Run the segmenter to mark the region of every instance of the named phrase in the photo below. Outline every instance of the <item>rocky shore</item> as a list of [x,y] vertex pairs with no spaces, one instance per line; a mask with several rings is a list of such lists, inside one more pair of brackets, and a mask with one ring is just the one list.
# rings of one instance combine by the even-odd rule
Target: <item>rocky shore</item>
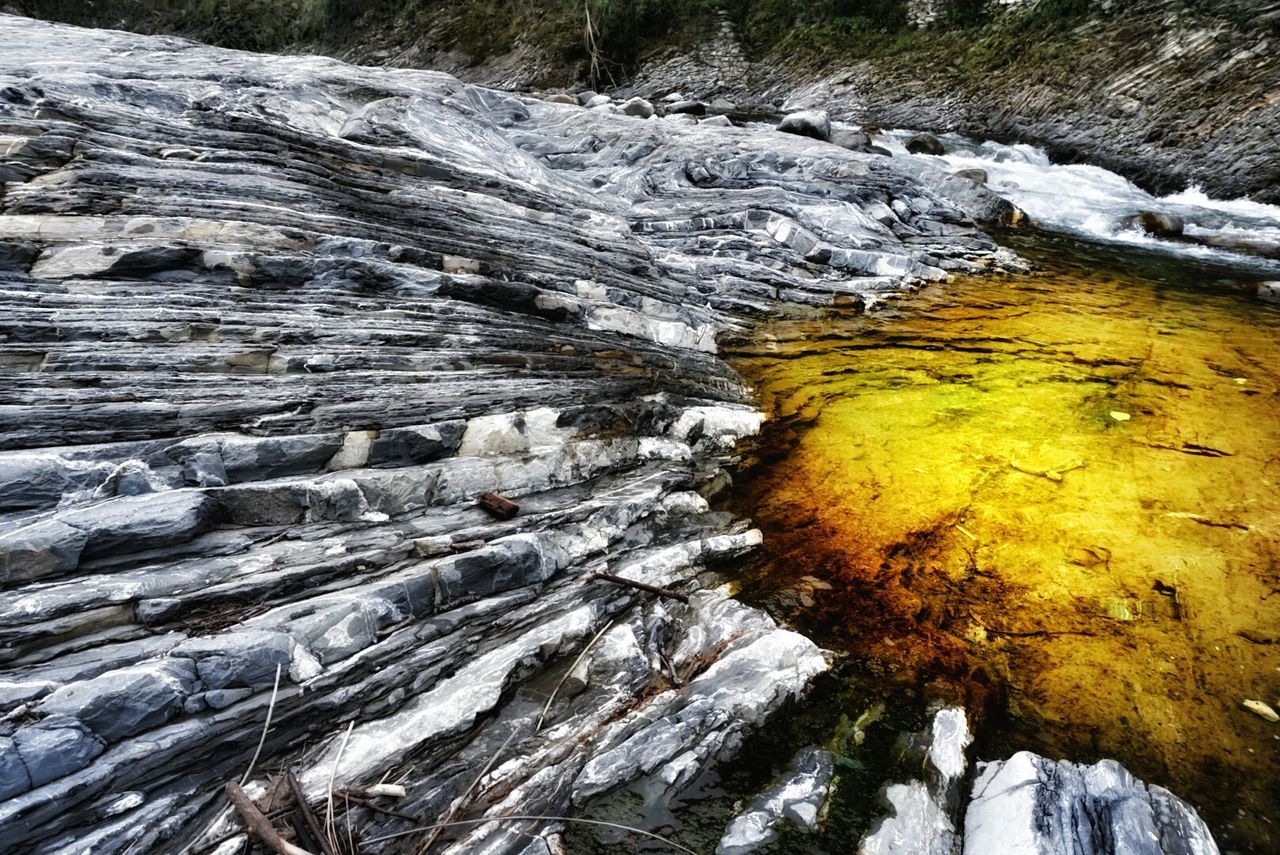
[[[393,838],[431,819],[570,814],[615,788],[644,781],[653,797],[669,799],[828,666],[815,644],[729,597],[713,567],[758,545],[759,533],[707,504],[728,482],[736,441],[760,427],[749,388],[716,356],[716,334],[795,307],[860,307],[920,282],[1012,262],[962,212],[886,158],[784,133],[726,127],[688,117],[642,119],[482,90],[440,73],[351,67],[330,59],[269,57],[0,16],[1,266],[4,393],[0,408],[0,614],[3,618],[0,844],[6,851],[238,851],[222,786],[241,779],[256,797],[289,765],[317,804],[338,788],[392,781],[406,788],[392,816],[351,801],[341,807],[372,852],[422,845],[426,831]],[[554,851],[555,821],[473,824],[436,842],[442,852]],[[476,505],[490,491],[519,503],[515,517],[497,518]],[[659,595],[594,576],[602,572],[665,590]]]

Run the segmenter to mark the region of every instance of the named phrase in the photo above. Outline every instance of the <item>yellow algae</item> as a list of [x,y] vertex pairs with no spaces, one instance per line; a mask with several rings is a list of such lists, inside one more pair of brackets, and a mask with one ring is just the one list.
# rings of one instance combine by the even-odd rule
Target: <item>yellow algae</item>
[[1280,760],[1274,726],[1242,708],[1242,700],[1279,694],[1280,645],[1269,643],[1280,622],[1280,313],[1233,293],[1207,290],[1196,276],[1109,271],[1046,255],[1037,275],[956,281],[912,295],[888,313],[864,318],[787,321],[771,324],[760,346],[742,345],[735,359],[773,417],[736,503],[766,531],[767,564],[743,587],[893,681],[956,696],[982,712],[991,750],[1026,748],[1082,760],[1113,756],[1150,781],[1170,787],[1201,809],[1222,839],[1245,852],[1280,849]]

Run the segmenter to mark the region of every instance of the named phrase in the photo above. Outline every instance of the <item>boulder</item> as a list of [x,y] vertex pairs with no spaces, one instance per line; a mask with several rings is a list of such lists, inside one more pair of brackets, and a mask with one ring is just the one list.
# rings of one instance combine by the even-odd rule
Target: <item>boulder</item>
[[813,110],[792,113],[784,117],[777,126],[777,130],[786,133],[809,137],[824,141],[830,140],[832,131],[830,117],[826,111]]
[[829,141],[834,144],[849,150],[865,152],[869,150],[870,143],[868,137],[862,132],[843,128],[832,131]]
[[1121,227],[1128,229],[1135,229],[1157,237],[1171,238],[1181,236],[1184,228],[1184,221],[1175,215],[1158,212],[1145,211],[1124,217],[1121,221]]
[[679,101],[669,104],[666,108],[666,114],[686,114],[696,116],[702,116],[706,114],[707,110],[706,105],[698,101],[689,100],[685,101]]
[[589,109],[609,105],[613,102],[609,96],[601,94],[596,94],[582,105]]
[[714,98],[709,104],[708,108],[710,112],[718,114],[726,114],[734,112],[737,108],[735,103],[722,97]]
[[633,97],[625,102],[622,107],[622,112],[627,115],[633,116],[646,119],[654,115],[655,109],[651,102],[639,97]]
[[978,168],[961,169],[953,173],[958,177],[965,178],[980,184],[987,184],[989,176],[986,170]]
[[1280,281],[1266,281],[1258,284],[1257,289],[1257,294],[1260,299],[1267,302],[1280,303]]
[[733,127],[733,123],[726,115],[714,115],[700,120],[699,124],[707,126],[718,127]]
[[577,102],[583,106],[587,106],[591,100],[597,97],[599,95],[594,90],[588,89],[580,92],[576,95]]
[[905,145],[908,152],[914,154],[942,155],[946,152],[943,145],[935,136],[926,133],[916,135],[908,139]]
[[54,519],[46,519],[0,535],[0,587],[9,587],[63,574],[75,569],[88,540],[88,534],[82,529]]
[[544,100],[549,103],[580,106],[580,103],[577,97],[564,93],[555,93],[545,97]]

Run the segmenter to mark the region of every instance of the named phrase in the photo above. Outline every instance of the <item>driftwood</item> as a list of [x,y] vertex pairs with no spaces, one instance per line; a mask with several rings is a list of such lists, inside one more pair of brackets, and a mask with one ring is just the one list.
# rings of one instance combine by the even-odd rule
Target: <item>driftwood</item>
[[689,597],[683,592],[667,588],[663,588],[608,573],[597,572],[588,575],[584,581],[601,580],[655,594],[661,597],[674,599],[684,603],[689,603]]
[[286,773],[289,787],[297,806],[297,811],[301,816],[311,836],[320,847],[323,855],[335,855],[318,818],[309,806],[304,793],[294,773],[290,770]]
[[514,517],[519,511],[519,505],[498,494],[489,492],[481,495],[478,501],[479,506],[500,519],[508,520]]
[[225,787],[228,798],[245,823],[247,830],[263,844],[279,855],[313,855],[284,839],[238,784],[234,782],[228,782]]

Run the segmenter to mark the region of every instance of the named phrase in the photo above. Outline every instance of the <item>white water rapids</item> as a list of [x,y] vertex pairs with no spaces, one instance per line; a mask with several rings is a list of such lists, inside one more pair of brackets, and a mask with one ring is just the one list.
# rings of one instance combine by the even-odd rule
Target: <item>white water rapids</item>
[[941,156],[908,154],[904,144],[917,132],[895,129],[874,136],[873,142],[891,151],[895,157],[914,157],[950,172],[975,168],[987,171],[987,186],[1022,209],[1042,228],[1098,241],[1133,244],[1153,250],[1224,262],[1269,274],[1280,271],[1280,261],[1188,241],[1158,238],[1123,223],[1125,217],[1141,212],[1168,214],[1184,220],[1184,234],[1193,240],[1226,239],[1232,242],[1246,241],[1280,248],[1280,207],[1246,199],[1214,200],[1195,187],[1163,198],[1151,195],[1122,176],[1098,166],[1082,164],[1053,164],[1045,150],[1026,144],[1009,145],[991,141],[978,142],[955,133],[938,135],[947,152]]

